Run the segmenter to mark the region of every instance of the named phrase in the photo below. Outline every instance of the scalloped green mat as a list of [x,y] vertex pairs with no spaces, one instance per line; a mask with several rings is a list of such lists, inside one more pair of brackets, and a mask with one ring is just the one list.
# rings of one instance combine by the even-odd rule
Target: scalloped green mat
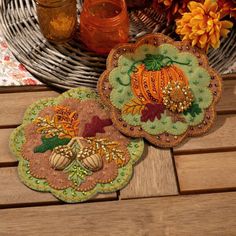
[[[125,137],[115,130],[113,126],[109,124],[107,117],[109,113],[100,101],[97,95],[93,90],[86,88],[76,88],[66,92],[56,98],[43,99],[36,102],[29,107],[25,113],[22,125],[15,129],[11,135],[10,140],[10,149],[19,162],[18,171],[21,181],[30,188],[38,191],[47,192],[51,192],[54,196],[63,201],[71,203],[86,201],[99,193],[109,193],[114,192],[123,188],[129,183],[133,173],[133,166],[141,157],[144,147],[144,143],[142,139],[134,139]],[[80,138],[85,144],[77,144],[73,146],[74,159],[65,167],[62,170],[56,169],[52,166],[48,167],[46,163],[51,163],[53,153],[58,145],[63,141],[65,145],[69,145],[67,141],[76,139],[77,135],[86,134],[85,129],[91,129],[90,133],[95,132],[95,141],[100,140],[106,140],[105,146],[107,151],[102,151],[102,146],[96,149],[96,154],[102,161],[103,164],[100,170],[95,170],[100,163],[95,159],[91,159],[91,154],[82,159],[79,154],[81,150],[85,153],[84,148],[90,145],[87,137]],[[42,126],[38,119],[40,117],[45,117],[44,121],[54,125],[59,130],[54,130],[46,125]],[[84,114],[87,114],[88,106],[92,106],[91,111],[87,116],[88,122],[83,119]],[[110,141],[106,135],[109,131],[115,133]],[[93,113],[93,108],[95,115],[101,118],[91,119],[90,113]],[[126,151],[121,152],[121,156],[115,153],[123,148]],[[100,130],[97,128],[99,123],[96,122],[104,123]],[[46,144],[41,148],[43,144],[42,139],[42,135]],[[64,122],[68,122],[67,117],[74,126]],[[66,158],[60,152],[60,158]],[[104,179],[106,175],[111,177]],[[104,153],[108,154],[105,159]],[[114,140],[117,135],[117,142]],[[100,114],[96,114],[97,110]],[[80,126],[84,127],[84,131]],[[57,176],[54,179],[53,175]],[[111,146],[112,148],[106,148]]]
[[221,95],[222,89],[222,85],[220,76],[209,65],[206,55],[201,51],[188,45],[188,42],[177,42],[162,34],[150,34],[137,41],[135,44],[126,44],[120,45],[113,49],[110,53],[107,60],[107,69],[101,76],[98,83],[98,91],[102,100],[111,110],[111,117],[114,124],[121,132],[130,137],[143,137],[153,144],[160,147],[172,147],[181,143],[184,139],[188,137],[201,135],[207,132],[213,124],[216,116],[215,107]]

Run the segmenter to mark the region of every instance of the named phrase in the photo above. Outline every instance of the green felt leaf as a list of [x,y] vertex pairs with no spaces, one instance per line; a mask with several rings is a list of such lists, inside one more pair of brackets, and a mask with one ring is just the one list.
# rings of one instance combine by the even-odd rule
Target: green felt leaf
[[185,112],[184,110],[184,115],[188,115],[189,114],[193,117],[194,117],[199,114],[203,112],[202,111],[198,104],[197,103],[193,103],[191,107],[189,107]]
[[51,137],[52,138],[47,138],[44,136],[42,136],[41,139],[42,143],[41,145],[34,148],[34,153],[43,153],[47,151],[48,150],[52,150],[56,147],[60,145],[65,145],[69,143],[70,141],[70,139],[69,138],[65,138],[61,139],[57,136]]
[[160,55],[157,55],[147,54],[145,60],[144,58],[144,62],[146,69],[151,71],[160,70],[163,66],[162,60],[164,59],[164,56]]
[[195,117],[193,117],[188,113],[185,117],[185,118],[188,123],[188,125],[193,126],[195,126],[199,124],[203,121],[204,117],[204,113],[202,112],[203,113],[196,114]]
[[75,185],[79,186],[85,180],[86,176],[91,175],[92,173],[92,172],[86,169],[82,166],[80,164],[77,160],[73,161],[65,170],[69,175],[69,180],[71,180]]

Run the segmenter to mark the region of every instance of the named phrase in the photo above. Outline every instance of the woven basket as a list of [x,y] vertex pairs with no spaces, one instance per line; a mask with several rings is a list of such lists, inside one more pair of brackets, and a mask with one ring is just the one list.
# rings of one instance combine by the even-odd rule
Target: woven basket
[[[79,85],[91,87],[96,87],[97,81],[101,73],[104,71],[106,58],[86,51],[81,42],[72,41],[66,44],[58,45],[49,42],[41,35],[35,11],[36,7],[33,0],[0,0],[0,27],[8,43],[9,47],[18,60],[35,76],[43,82],[63,89],[67,89],[79,86]],[[134,11],[130,12],[130,40],[134,41],[145,34],[153,32],[160,32],[175,38],[173,27],[167,27],[164,16],[160,15],[152,9],[148,8],[141,11]],[[233,29],[228,38],[223,40],[220,49],[210,51],[209,56],[210,64],[217,70],[222,73],[233,63],[236,57],[236,29]],[[81,3],[79,0],[78,5],[79,13],[81,9]]]

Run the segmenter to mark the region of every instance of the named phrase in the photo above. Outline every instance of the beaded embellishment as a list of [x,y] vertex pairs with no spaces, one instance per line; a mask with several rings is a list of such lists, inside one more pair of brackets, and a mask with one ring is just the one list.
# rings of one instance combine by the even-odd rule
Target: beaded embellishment
[[67,202],[79,202],[87,200],[99,193],[105,193],[117,191],[127,185],[132,175],[133,170],[133,166],[142,154],[144,146],[142,139],[131,139],[122,135],[114,126],[110,118],[108,110],[103,106],[94,91],[86,88],[78,88],[69,91],[54,99],[41,100],[31,105],[26,112],[22,125],[15,129],[11,136],[10,145],[12,151],[19,161],[19,175],[24,184],[33,189],[41,191],[50,192],[58,198]]
[[218,101],[221,94],[221,77],[209,66],[207,58],[200,50],[190,47],[187,42],[176,42],[164,35],[160,34],[150,34],[137,41],[135,44],[127,44],[121,45],[111,51],[107,60],[107,69],[101,76],[98,83],[98,88],[99,94],[103,102],[110,107],[112,115],[112,121],[120,131],[126,135],[133,137],[143,137],[155,145],[162,147],[172,147],[178,145],[185,137],[199,135],[205,133],[212,126],[215,116],[215,105]]

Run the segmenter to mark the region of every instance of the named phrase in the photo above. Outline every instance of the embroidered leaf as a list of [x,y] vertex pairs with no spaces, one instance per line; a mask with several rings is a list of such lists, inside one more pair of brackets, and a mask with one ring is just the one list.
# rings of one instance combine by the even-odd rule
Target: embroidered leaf
[[161,114],[164,113],[165,108],[163,104],[159,104],[155,103],[156,104],[148,103],[142,111],[141,121],[143,122],[147,122],[148,120],[152,121],[156,118],[160,120],[161,118]]
[[55,136],[59,136],[61,138],[72,138],[78,135],[78,128],[79,124],[78,117],[78,113],[74,111],[71,111],[68,107],[64,106],[56,106],[55,109],[55,113],[52,117],[48,116],[42,117],[38,117],[34,122],[36,123],[38,127],[37,132],[43,134],[48,138]]
[[193,103],[191,107],[190,107],[185,111],[182,113],[185,115],[189,114],[193,117],[194,117],[202,112],[202,110],[197,103]]
[[118,143],[104,139],[87,138],[88,142],[92,145],[93,149],[101,156],[105,156],[105,157],[108,162],[115,161],[116,163],[120,168],[121,165],[122,167],[125,162],[125,159],[124,152],[119,149],[118,147]]
[[83,132],[82,137],[95,137],[96,135],[96,133],[105,133],[104,127],[112,125],[112,121],[109,119],[101,119],[97,116],[94,116],[92,119],[91,123],[86,123],[84,127],[84,131]]
[[183,62],[176,61],[167,56],[165,56],[161,54],[158,55],[146,54],[146,58],[144,59],[144,63],[147,70],[152,71],[156,71],[162,69],[164,67],[169,66],[174,63],[180,64],[183,65],[190,65],[191,61],[185,62],[187,63]]
[[79,186],[85,180],[86,176],[88,176],[92,174],[93,173],[88,170],[87,170],[80,165],[78,161],[74,160],[64,171],[69,174],[68,179],[70,180],[75,184],[73,185]]
[[38,127],[37,132],[42,134],[46,136],[45,137],[49,138],[55,136],[61,135],[64,134],[64,131],[61,126],[60,126],[55,123],[56,121],[55,119],[48,117],[50,116],[47,116],[43,117],[38,117],[34,122]]
[[160,70],[163,66],[162,61],[164,57],[161,55],[155,55],[147,54],[145,60],[144,58],[144,63],[147,70],[153,71]]
[[[61,126],[65,133],[71,137],[71,138],[77,136],[78,134],[78,129],[79,125],[78,114],[76,111],[70,111],[72,110],[68,107],[64,106],[58,106],[54,108],[56,113],[55,116],[57,123]],[[63,137],[63,135],[59,136],[62,137]]]
[[136,114],[140,114],[143,109],[144,109],[145,105],[144,103],[143,105],[143,102],[136,98],[132,99],[129,103],[125,104],[125,105],[122,111],[125,114],[130,114],[134,115]]
[[69,138],[65,138],[61,139],[57,136],[56,136],[49,138],[45,137],[47,136],[42,136],[41,139],[42,143],[41,145],[34,148],[34,153],[43,153],[47,151],[48,150],[52,150],[56,147],[60,145],[64,145],[68,144],[70,140]]

